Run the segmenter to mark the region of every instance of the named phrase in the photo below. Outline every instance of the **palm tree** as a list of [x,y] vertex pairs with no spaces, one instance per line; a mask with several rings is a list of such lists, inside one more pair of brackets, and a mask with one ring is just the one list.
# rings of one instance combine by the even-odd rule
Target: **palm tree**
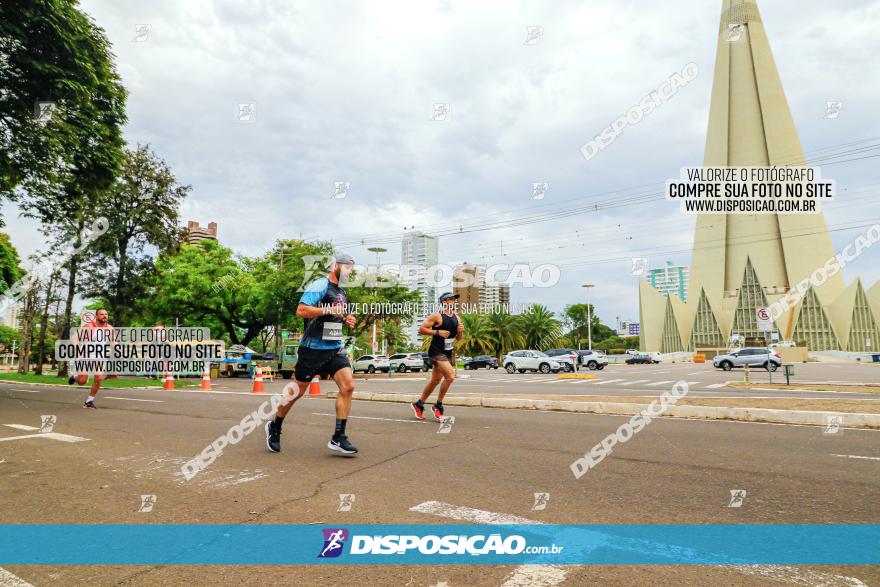
[[524,339],[525,343],[528,348],[540,350],[553,347],[559,340],[562,334],[562,323],[554,318],[554,313],[542,305],[536,304],[531,306],[529,310],[518,316],[518,320]]
[[494,347],[493,340],[488,330],[488,321],[485,314],[462,314],[460,318],[464,327],[464,331],[462,337],[457,344],[457,349],[462,355],[471,356],[481,355],[493,352]]
[[381,337],[387,346],[389,354],[397,352],[408,347],[409,343],[409,338],[399,320],[386,320],[381,323],[382,332]]
[[493,348],[494,354],[500,363],[502,355],[512,350],[523,347],[524,341],[517,318],[501,308],[486,315],[486,331],[493,343]]
[[577,330],[572,330],[565,334],[560,340],[560,344],[565,347],[575,349],[579,349],[582,341]]

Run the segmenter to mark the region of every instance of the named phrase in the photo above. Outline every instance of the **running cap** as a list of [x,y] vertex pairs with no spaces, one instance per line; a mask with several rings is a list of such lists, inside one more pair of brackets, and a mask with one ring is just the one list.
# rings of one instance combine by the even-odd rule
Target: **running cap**
[[327,266],[328,269],[332,269],[333,266],[338,263],[341,264],[346,264],[353,265],[355,262],[352,256],[343,252],[339,252],[335,257],[331,257],[329,262]]
[[449,299],[456,299],[460,298],[460,295],[455,293],[450,292],[446,292],[439,297],[439,302],[442,303]]

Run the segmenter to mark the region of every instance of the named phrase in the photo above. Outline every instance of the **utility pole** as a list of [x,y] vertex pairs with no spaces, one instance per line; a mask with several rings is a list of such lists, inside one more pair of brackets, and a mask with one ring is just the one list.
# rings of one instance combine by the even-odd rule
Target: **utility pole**
[[588,341],[588,345],[589,350],[592,350],[591,325],[592,319],[592,310],[590,302],[590,291],[594,286],[594,284],[583,284],[582,287],[587,288],[587,311]]
[[[387,249],[382,247],[370,247],[366,250],[376,253],[376,258],[377,262],[376,267],[376,278],[378,279],[380,263],[380,253],[388,251]],[[375,354],[378,350],[378,346],[376,338],[377,334],[377,321],[374,321],[372,327],[372,352]],[[383,355],[385,350],[383,341]]]

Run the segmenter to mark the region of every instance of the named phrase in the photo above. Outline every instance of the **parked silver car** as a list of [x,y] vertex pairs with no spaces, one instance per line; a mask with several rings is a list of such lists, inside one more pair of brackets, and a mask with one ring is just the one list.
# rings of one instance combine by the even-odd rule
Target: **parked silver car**
[[609,363],[607,356],[605,354],[592,350],[578,350],[579,358],[579,364],[586,367],[591,370],[603,370]]
[[782,363],[782,359],[775,349],[763,347],[750,347],[740,349],[730,353],[714,357],[713,361],[714,367],[729,371],[735,367],[743,367],[748,364],[751,367],[762,367],[770,371],[775,371]]
[[560,363],[553,358],[549,357],[544,352],[533,350],[518,350],[507,354],[502,360],[502,364],[508,373],[531,371],[539,371],[542,373],[558,372],[562,367]]
[[422,353],[417,352],[415,353],[401,353],[395,354],[390,357],[390,367],[392,371],[402,372],[411,371],[420,372],[425,368]]
[[352,367],[353,374],[359,371],[363,371],[367,373],[373,373],[377,371],[388,373],[390,369],[390,361],[386,355],[365,355],[358,358],[353,362]]

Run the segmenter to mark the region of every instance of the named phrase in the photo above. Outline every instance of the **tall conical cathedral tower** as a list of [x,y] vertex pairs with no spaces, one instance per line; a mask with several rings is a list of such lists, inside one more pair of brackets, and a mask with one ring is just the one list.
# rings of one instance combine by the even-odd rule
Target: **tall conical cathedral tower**
[[[758,331],[755,309],[771,304],[835,255],[823,214],[699,214],[696,225],[687,304],[672,295],[667,299],[642,279],[640,289],[641,349],[668,352],[706,348],[725,348],[732,333],[763,341],[764,334]],[[704,166],[794,166],[807,165],[755,0],[723,0],[704,160]],[[866,294],[859,280],[847,288],[839,272],[820,286],[810,289],[802,300],[774,323],[782,339],[801,341],[812,350],[880,351],[877,314],[880,309],[880,287],[876,286]]]

